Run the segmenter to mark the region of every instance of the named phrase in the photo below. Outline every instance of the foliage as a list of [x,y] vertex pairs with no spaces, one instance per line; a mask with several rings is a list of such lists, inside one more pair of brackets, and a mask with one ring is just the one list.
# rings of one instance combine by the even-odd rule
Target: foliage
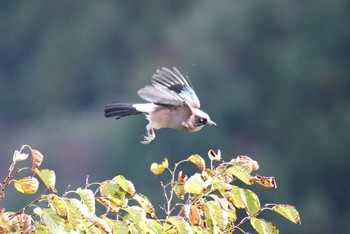
[[[73,232],[98,233],[230,233],[236,230],[244,231],[241,224],[249,221],[252,227],[259,233],[278,233],[276,226],[272,223],[260,218],[260,213],[265,210],[275,211],[296,224],[300,224],[299,214],[293,206],[282,204],[266,204],[261,206],[258,196],[250,190],[232,184],[239,180],[250,186],[255,182],[269,188],[277,188],[274,177],[254,176],[250,174],[259,168],[258,163],[247,156],[239,156],[228,162],[223,162],[220,152],[209,151],[210,166],[206,167],[206,161],[199,155],[192,155],[187,159],[176,163],[173,169],[169,168],[168,160],[164,159],[160,164],[153,163],[150,170],[158,177],[167,170],[171,176],[170,182],[166,184],[161,183],[164,193],[165,203],[159,207],[165,212],[165,218],[159,218],[156,214],[155,209],[149,198],[137,192],[132,182],[120,175],[100,183],[90,183],[87,177],[85,187],[72,190],[65,191],[62,196],[57,195],[55,187],[56,179],[54,171],[46,169],[39,169],[44,157],[41,153],[27,145],[23,145],[20,150],[14,152],[12,165],[10,166],[8,175],[1,185],[0,196],[1,202],[5,197],[5,191],[12,181],[16,190],[27,195],[35,194],[39,187],[39,181],[36,176],[44,183],[46,189],[35,199],[17,212],[10,212],[0,208],[0,232],[40,233],[68,233]],[[188,177],[181,171],[177,173],[178,167],[184,163],[193,163],[201,171]],[[30,151],[32,167],[27,167],[15,169],[16,163],[27,160],[30,155],[23,152],[27,147]],[[29,169],[30,175],[17,179],[13,178],[20,172]],[[105,212],[99,216],[96,212],[96,204],[100,204],[105,208]],[[244,209],[246,216],[239,219],[237,209]],[[174,203],[175,195],[180,202]],[[215,167],[214,163],[219,163]]]

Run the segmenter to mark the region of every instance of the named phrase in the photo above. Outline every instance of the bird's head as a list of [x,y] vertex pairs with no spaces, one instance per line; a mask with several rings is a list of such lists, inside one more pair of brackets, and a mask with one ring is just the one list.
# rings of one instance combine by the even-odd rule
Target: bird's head
[[194,109],[193,112],[194,120],[193,118],[195,128],[194,129],[193,131],[197,131],[199,130],[206,125],[215,126],[216,126],[216,123],[210,119],[209,115],[206,113],[198,109]]

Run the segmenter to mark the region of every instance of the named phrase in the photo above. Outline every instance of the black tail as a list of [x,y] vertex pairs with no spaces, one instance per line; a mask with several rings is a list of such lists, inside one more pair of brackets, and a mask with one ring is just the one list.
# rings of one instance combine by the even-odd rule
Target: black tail
[[116,117],[116,119],[118,119],[125,116],[141,114],[144,113],[139,111],[134,108],[132,103],[122,102],[113,102],[105,107],[104,112],[104,116],[108,118],[111,117]]

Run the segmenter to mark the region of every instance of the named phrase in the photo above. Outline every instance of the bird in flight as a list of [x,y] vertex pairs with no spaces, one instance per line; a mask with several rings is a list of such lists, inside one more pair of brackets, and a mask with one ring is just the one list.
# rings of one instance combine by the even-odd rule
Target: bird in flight
[[189,79],[184,77],[174,66],[172,70],[165,67],[162,67],[151,77],[151,83],[138,91],[138,95],[150,103],[136,103],[116,101],[106,106],[104,110],[105,118],[114,117],[118,119],[125,116],[133,115],[144,114],[149,123],[146,127],[147,133],[144,137],[142,144],[149,144],[155,139],[155,135],[154,131],[163,128],[171,128],[181,130],[188,132],[194,132],[199,130],[206,125],[216,126],[216,123],[211,120],[208,114],[199,109],[200,107],[200,102],[195,92]]

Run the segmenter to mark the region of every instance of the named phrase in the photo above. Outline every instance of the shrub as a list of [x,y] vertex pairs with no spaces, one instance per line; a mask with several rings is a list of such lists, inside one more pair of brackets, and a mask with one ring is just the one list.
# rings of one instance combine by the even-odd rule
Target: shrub
[[[168,171],[171,180],[167,183],[160,182],[165,200],[164,204],[159,205],[162,217],[156,215],[155,209],[149,198],[142,194],[137,192],[132,182],[120,175],[100,183],[90,183],[88,176],[84,187],[73,190],[66,190],[62,196],[58,196],[55,188],[56,178],[53,170],[39,168],[44,158],[43,154],[27,145],[23,145],[20,150],[14,152],[13,162],[9,168],[9,172],[0,189],[0,201],[5,200],[5,191],[12,182],[16,190],[24,194],[36,194],[40,184],[38,177],[44,184],[46,189],[34,200],[17,212],[6,211],[5,208],[0,208],[0,232],[43,233],[172,233],[231,233],[235,231],[244,232],[242,225],[247,222],[259,233],[278,233],[278,229],[273,223],[260,218],[262,212],[268,210],[278,213],[296,224],[301,224],[299,214],[293,206],[282,204],[269,204],[261,205],[258,197],[253,191],[236,186],[238,179],[249,186],[256,183],[268,188],[277,188],[274,177],[268,177],[251,174],[259,168],[258,163],[247,156],[239,156],[227,162],[223,161],[220,151],[215,152],[211,149],[208,154],[210,162],[209,167],[201,156],[196,154],[175,164],[171,170],[166,158],[160,163],[153,163],[150,170],[157,176],[161,176]],[[198,172],[188,176],[178,170],[181,165],[187,163],[192,163],[198,168]],[[30,155],[23,152],[25,148],[29,149],[32,163],[31,167],[17,168],[17,163],[28,159]],[[97,202],[104,207],[104,213],[100,215],[95,214]],[[29,175],[21,178],[16,179],[19,172],[29,170]],[[239,208],[246,214],[239,218]]]

